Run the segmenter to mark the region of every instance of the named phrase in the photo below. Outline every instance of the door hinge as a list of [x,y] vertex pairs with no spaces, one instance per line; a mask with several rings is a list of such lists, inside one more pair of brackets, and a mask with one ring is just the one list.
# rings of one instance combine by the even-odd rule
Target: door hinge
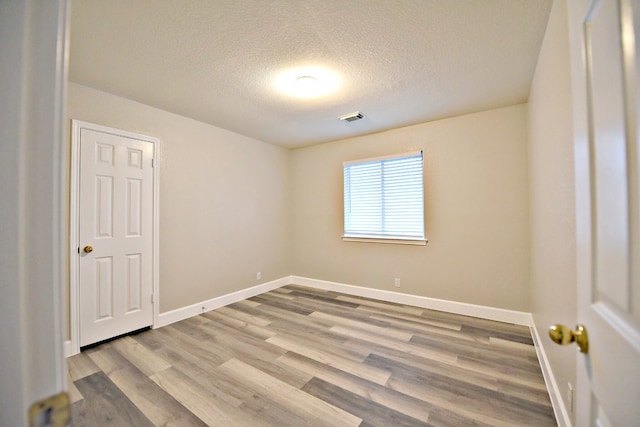
[[154,294],[152,294],[150,295],[151,299],[151,304],[154,304],[155,303],[154,298]]
[[154,168],[154,160],[152,157],[151,162],[151,167]]

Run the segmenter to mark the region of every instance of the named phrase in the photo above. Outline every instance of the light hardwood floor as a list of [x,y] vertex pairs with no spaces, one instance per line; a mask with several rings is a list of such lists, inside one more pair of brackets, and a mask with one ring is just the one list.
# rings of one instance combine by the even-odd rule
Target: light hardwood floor
[[158,329],[114,340],[68,358],[73,426],[383,426],[541,426],[556,425],[529,328],[291,285]]

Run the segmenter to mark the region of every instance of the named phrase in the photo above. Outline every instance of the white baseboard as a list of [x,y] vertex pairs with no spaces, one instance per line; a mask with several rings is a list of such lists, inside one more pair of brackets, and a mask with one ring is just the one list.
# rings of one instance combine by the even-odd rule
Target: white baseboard
[[63,353],[65,358],[72,356],[74,353],[72,350],[71,341],[69,340],[65,341],[64,340],[63,349]]
[[572,427],[571,420],[566,407],[554,375],[552,369],[541,341],[541,338],[532,318],[531,326],[530,329],[531,329],[534,345],[544,378],[550,397],[555,416],[559,427]]
[[258,295],[283,286],[290,283],[290,277],[286,277],[272,281],[228,294],[167,312],[159,314],[158,321],[152,326],[155,328],[165,326],[188,318],[197,315]]
[[527,326],[531,326],[531,317],[530,313],[465,303],[432,298],[382,290],[338,283],[296,276],[291,276],[289,283],[322,289],[391,302],[458,314]]

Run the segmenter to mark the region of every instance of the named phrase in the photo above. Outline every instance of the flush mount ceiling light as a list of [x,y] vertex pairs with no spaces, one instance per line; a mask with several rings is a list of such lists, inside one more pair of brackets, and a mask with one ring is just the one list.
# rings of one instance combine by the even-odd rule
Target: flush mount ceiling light
[[326,69],[318,67],[306,67],[302,68],[290,69],[279,74],[276,79],[276,83],[277,89],[281,92],[294,97],[311,99],[323,96],[335,91],[339,84],[337,76],[333,73]]
[[298,76],[294,83],[296,92],[301,96],[306,97],[312,97],[322,89],[320,83],[316,77],[310,76]]

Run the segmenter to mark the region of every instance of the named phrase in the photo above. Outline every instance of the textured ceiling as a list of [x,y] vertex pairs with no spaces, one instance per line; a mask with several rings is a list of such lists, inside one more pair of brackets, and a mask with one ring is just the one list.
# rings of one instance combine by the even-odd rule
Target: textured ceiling
[[[298,147],[482,110],[526,102],[552,0],[72,0],[70,80],[284,147]],[[339,86],[335,92],[315,99],[301,99],[282,94],[274,84],[279,73],[299,66],[320,66],[336,74]],[[367,117],[347,124],[336,117],[359,110]]]

